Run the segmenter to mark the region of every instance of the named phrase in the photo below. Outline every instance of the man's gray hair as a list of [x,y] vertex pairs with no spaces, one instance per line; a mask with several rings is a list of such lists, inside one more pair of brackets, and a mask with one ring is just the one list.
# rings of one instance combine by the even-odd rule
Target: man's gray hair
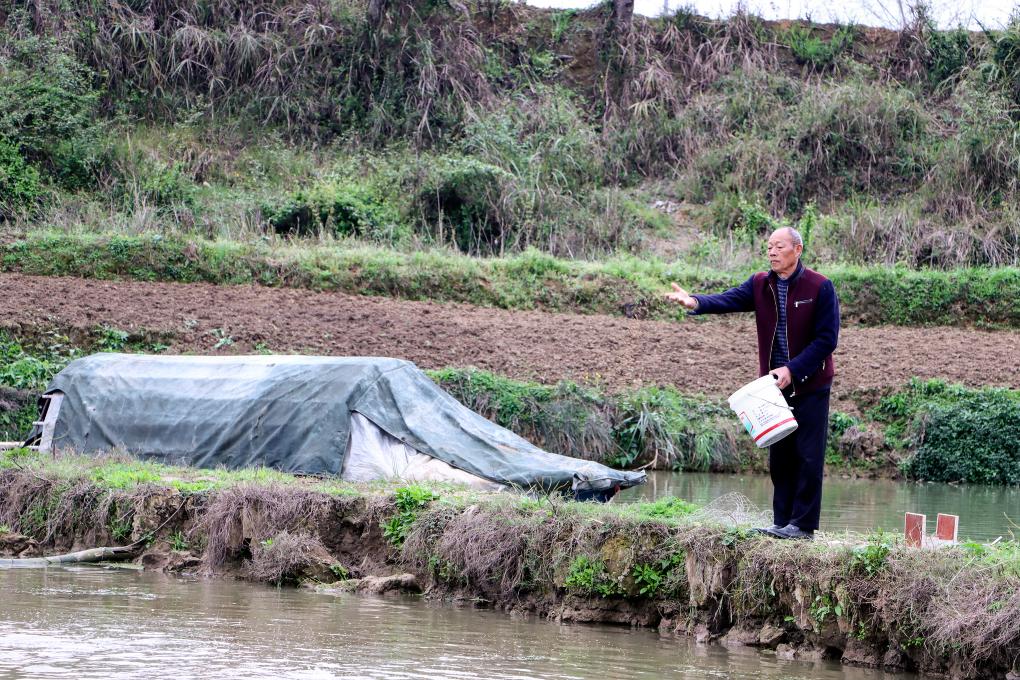
[[785,228],[794,244],[803,247],[803,239],[799,231],[792,227],[787,227]]

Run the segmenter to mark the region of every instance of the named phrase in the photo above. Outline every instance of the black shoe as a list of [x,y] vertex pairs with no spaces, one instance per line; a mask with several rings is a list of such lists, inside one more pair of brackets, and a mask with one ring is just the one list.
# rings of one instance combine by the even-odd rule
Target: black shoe
[[778,532],[784,528],[781,526],[774,524],[769,527],[760,527],[751,529],[753,533],[769,536],[776,538],[784,538]]
[[788,539],[807,540],[813,540],[813,530],[805,531],[792,524],[789,524],[771,533],[780,538]]

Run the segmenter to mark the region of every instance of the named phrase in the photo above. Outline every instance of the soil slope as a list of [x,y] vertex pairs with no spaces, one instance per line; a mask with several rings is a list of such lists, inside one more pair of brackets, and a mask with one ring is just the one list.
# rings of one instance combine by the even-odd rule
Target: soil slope
[[[724,396],[756,376],[755,340],[752,316],[717,317],[673,323],[605,316],[509,311],[464,305],[361,297],[340,293],[258,287],[89,280],[0,274],[0,325],[25,331],[48,326],[86,329],[105,324],[129,331],[153,331],[168,334],[171,352],[248,353],[259,347],[278,353],[312,353],[334,355],[382,355],[409,359],[424,368],[472,365],[510,376],[552,382],[562,379],[599,384],[613,391],[643,384],[672,384],[685,391]],[[903,383],[912,376],[941,378],[971,385],[1020,386],[1020,332],[943,327],[921,328],[848,326],[843,329],[836,357],[838,375],[834,390],[837,398],[857,389],[878,389]]]

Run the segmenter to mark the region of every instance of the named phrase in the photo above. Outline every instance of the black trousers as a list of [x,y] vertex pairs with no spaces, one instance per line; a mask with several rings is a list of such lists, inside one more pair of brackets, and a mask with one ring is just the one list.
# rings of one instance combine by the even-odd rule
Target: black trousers
[[826,389],[806,394],[789,397],[788,401],[798,422],[798,430],[770,447],[769,461],[771,478],[774,488],[773,502],[774,524],[781,526],[792,524],[805,531],[817,530],[819,523],[821,505],[824,459],[829,428],[828,421],[830,391]]

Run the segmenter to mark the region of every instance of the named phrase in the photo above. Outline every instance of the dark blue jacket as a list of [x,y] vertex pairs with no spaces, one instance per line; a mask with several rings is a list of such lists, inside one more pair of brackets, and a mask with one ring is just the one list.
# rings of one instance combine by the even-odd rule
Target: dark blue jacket
[[[790,358],[788,365],[797,392],[805,393],[830,388],[834,374],[832,354],[837,345],[839,329],[839,305],[833,284],[823,276],[799,264],[789,280],[787,298],[787,335]],[[739,286],[715,295],[693,295],[699,304],[694,314],[745,312],[755,311],[758,339],[759,361],[759,374],[763,376],[776,367],[770,366],[772,347],[778,323],[778,294],[776,288],[777,273],[771,272],[758,272]]]

